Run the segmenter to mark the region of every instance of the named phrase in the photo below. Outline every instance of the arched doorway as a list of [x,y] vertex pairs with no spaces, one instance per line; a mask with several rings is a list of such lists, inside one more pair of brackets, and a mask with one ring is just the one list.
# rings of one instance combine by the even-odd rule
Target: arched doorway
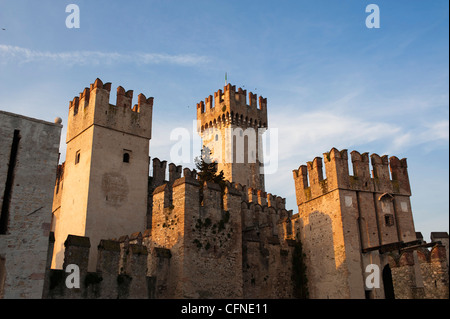
[[383,275],[383,282],[385,297],[385,299],[395,299],[395,297],[393,283],[391,270],[389,264],[388,264],[384,267],[382,277]]

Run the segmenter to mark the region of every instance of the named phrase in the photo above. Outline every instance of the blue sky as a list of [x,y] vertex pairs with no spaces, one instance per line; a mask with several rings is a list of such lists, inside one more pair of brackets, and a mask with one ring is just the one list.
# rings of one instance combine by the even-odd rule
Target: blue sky
[[[183,1],[46,1],[0,0],[0,109],[50,121],[59,116],[66,122],[69,101],[97,78],[113,83],[113,90],[119,85],[134,90],[136,99],[139,93],[154,97],[153,137],[150,146],[150,156],[169,160],[170,149],[176,142],[169,139],[171,130],[180,127],[192,128],[197,103],[224,86],[224,76],[227,71],[228,82],[268,98],[269,127],[279,129],[279,168],[276,174],[266,175],[266,191],[286,197],[288,208],[297,211],[292,170],[329,150],[333,147],[407,158],[413,195],[411,199],[416,228],[428,240],[430,231],[449,231],[449,64],[449,9],[447,0],[421,1],[350,0],[346,1]],[[365,8],[372,2],[380,7],[380,29],[368,29],[365,24],[366,16]],[[80,29],[66,29],[66,5],[76,3],[80,9]],[[65,146],[62,142],[61,148],[64,158]]]

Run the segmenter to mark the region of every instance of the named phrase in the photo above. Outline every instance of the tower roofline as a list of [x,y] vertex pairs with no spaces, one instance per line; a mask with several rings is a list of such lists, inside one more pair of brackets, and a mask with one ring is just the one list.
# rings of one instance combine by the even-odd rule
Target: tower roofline
[[361,154],[356,151],[351,151],[351,160],[353,168],[353,175],[349,175],[348,154],[346,149],[340,151],[333,147],[329,152],[323,154],[325,163],[326,179],[324,178],[323,169],[323,158],[317,157],[306,165],[302,165],[297,169],[292,171],[296,185],[298,205],[305,202],[320,196],[327,192],[338,188],[343,189],[403,195],[410,196],[411,192],[407,168],[407,162],[405,158],[400,160],[395,156],[388,157],[387,155],[381,156],[374,154],[370,155],[373,170],[370,172],[368,152]]
[[88,87],[87,87],[69,103],[68,130],[67,138],[66,142],[68,142],[91,126],[96,125],[120,131],[134,135],[151,139],[151,132],[153,101],[153,97],[148,98],[142,93],[138,95],[137,102],[132,108],[133,90],[126,91],[121,85],[117,89],[115,105],[109,103],[111,88],[111,83],[104,83],[98,78]]
[[197,118],[201,123],[201,128],[205,128],[220,124],[221,125],[233,124],[248,127],[267,127],[267,98],[259,97],[251,92],[248,93],[248,104],[247,101],[247,91],[239,87],[237,91],[235,86],[231,84],[227,84],[224,88],[214,92],[214,100],[212,95],[208,96],[204,101],[197,103]]

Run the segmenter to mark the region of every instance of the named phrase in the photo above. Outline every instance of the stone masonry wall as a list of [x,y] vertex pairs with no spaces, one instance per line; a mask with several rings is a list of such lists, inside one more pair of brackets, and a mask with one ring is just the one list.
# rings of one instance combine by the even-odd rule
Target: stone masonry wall
[[393,279],[395,296],[396,299],[449,299],[449,280],[447,268],[447,262],[445,248],[443,245],[437,244],[429,251],[426,249],[417,250],[417,260],[415,260],[413,251],[407,250],[400,254],[395,255],[390,264]]
[[155,188],[152,197],[152,229],[113,239],[101,240],[98,250],[97,268],[95,272],[86,270],[91,248],[89,238],[80,236],[69,236],[65,243],[65,265],[81,263],[81,289],[66,289],[64,281],[67,275],[63,270],[48,270],[45,298],[292,298],[292,225],[289,218],[293,212],[284,210],[284,199],[229,183],[223,192],[218,185],[207,183],[201,187],[192,170],[184,169],[184,177],[180,177],[179,170],[172,170],[168,182]]
[[262,171],[263,157],[261,136],[267,127],[267,99],[262,97],[257,98],[256,94],[249,92],[249,100],[247,105],[247,92],[230,84],[214,93],[214,100],[212,95],[197,104],[197,111],[198,131],[202,138],[203,145],[208,147],[212,152],[211,156],[218,164],[219,171],[223,170],[225,178],[231,182],[239,183],[243,185],[264,191],[264,175]]
[[[299,214],[292,217],[299,232],[307,255],[308,277],[315,284],[310,288],[311,298],[364,298],[364,271],[368,263],[378,263],[382,259],[369,257],[364,251],[378,250],[379,245],[408,243],[416,240],[415,232],[409,196],[411,195],[406,160],[374,154],[370,156],[372,164],[372,175],[369,168],[369,157],[367,153],[361,154],[355,151],[351,152],[353,175],[350,175],[349,170],[347,150],[338,151],[334,148],[324,154],[324,161],[319,157],[294,171],[294,176]],[[325,175],[322,167],[325,163]]]
[[[9,298],[41,298],[44,284],[44,275],[46,267],[48,242],[52,212],[52,198],[59,156],[59,148],[61,125],[42,121],[6,112],[0,111],[0,202],[3,214],[7,215],[5,232],[0,234],[0,259],[3,264],[0,270],[0,297]],[[9,202],[6,206],[5,190],[11,155],[14,130],[18,131],[19,139],[14,171],[12,175]]]
[[[125,91],[120,85],[117,89],[115,105],[109,104],[111,83],[104,83],[98,78],[92,84],[70,102],[68,119],[66,161],[59,180],[55,187],[54,217],[52,228],[55,234],[55,243],[52,267],[61,269],[64,256],[64,242],[69,234],[89,237],[93,245],[97,246],[101,239],[120,236],[135,231],[145,231],[147,224],[146,219],[147,211],[149,164],[149,141],[151,137],[153,98],[147,98],[140,93],[133,108],[133,90]],[[92,249],[90,259],[90,270],[95,271],[97,251]]]

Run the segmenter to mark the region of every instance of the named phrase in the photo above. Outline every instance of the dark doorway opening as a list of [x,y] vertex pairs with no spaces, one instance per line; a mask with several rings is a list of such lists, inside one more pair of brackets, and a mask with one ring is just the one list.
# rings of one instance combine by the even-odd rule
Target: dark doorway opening
[[395,297],[393,283],[391,270],[389,264],[388,264],[384,267],[382,277],[383,275],[383,281],[385,297],[387,299],[395,299]]
[[3,299],[4,295],[4,285],[6,278],[6,264],[5,259],[0,256],[0,299]]

